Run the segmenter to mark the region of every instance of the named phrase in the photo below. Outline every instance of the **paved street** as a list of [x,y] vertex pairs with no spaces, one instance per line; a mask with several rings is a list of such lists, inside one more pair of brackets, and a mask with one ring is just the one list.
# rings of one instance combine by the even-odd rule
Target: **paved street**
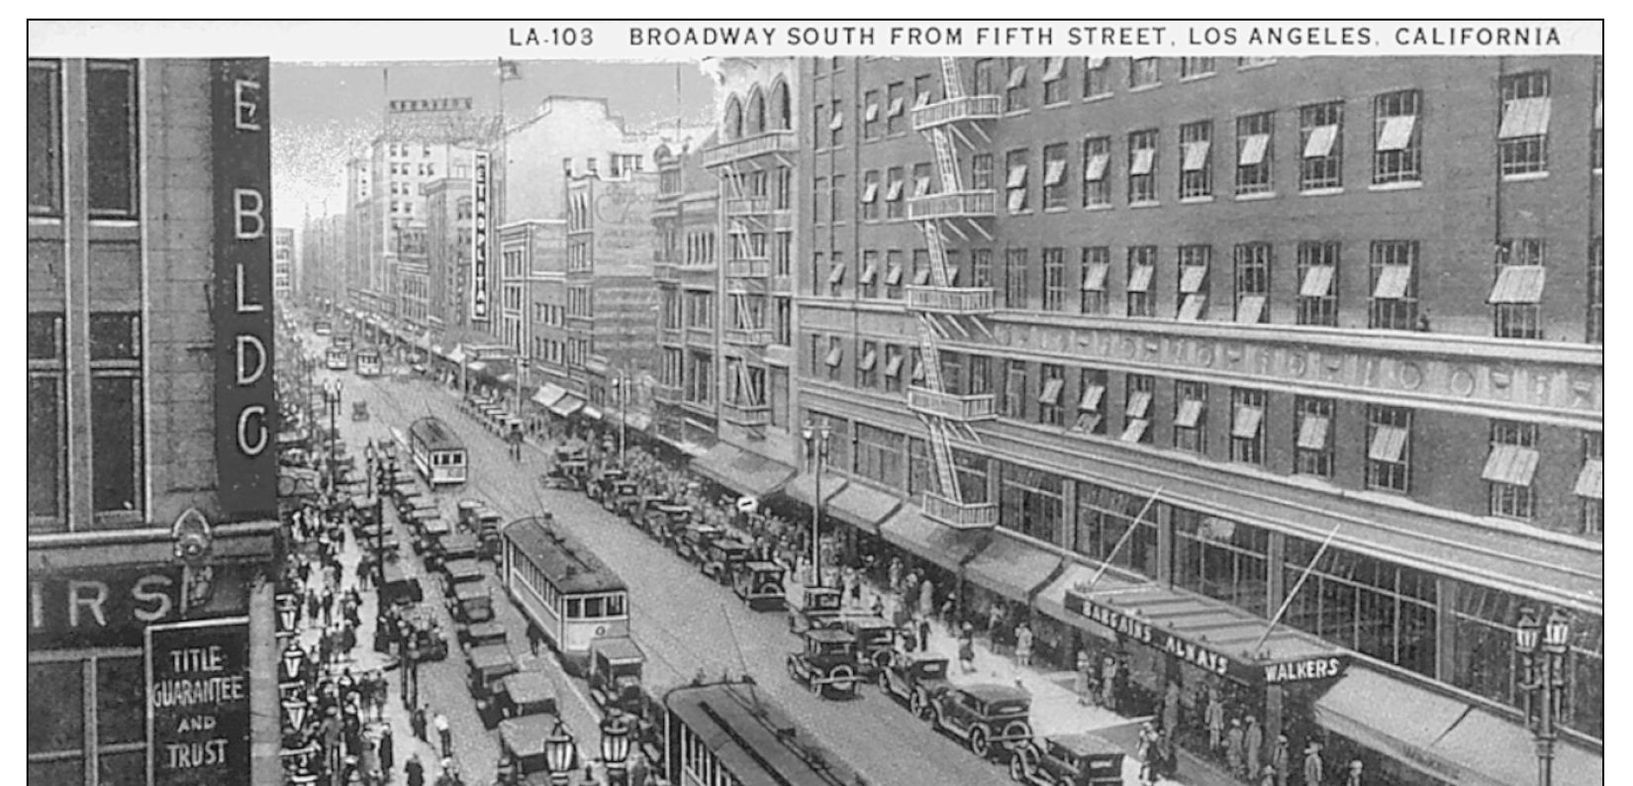
[[[443,419],[461,435],[470,452],[472,479],[464,488],[438,495],[447,513],[463,497],[483,498],[509,519],[547,510],[585,542],[630,585],[633,635],[649,654],[647,682],[655,696],[702,671],[710,675],[747,673],[825,746],[838,753],[874,784],[941,786],[945,784],[995,784],[1009,782],[1000,766],[980,761],[951,739],[933,732],[904,708],[865,688],[856,701],[824,701],[786,677],[783,658],[798,642],[788,631],[785,614],[750,612],[730,591],[701,575],[698,570],[576,492],[544,489],[536,479],[546,468],[542,451],[528,449],[520,467],[509,458],[501,441],[459,411],[453,395],[422,380],[401,381],[386,377],[370,381],[346,379],[347,401],[367,400],[374,417],[346,434],[355,446],[368,436],[381,437],[428,413]],[[434,667],[427,683],[433,701],[443,701],[447,691],[463,692],[462,665],[456,656]],[[566,693],[560,698],[576,734],[593,751],[590,720],[573,718],[574,697]],[[525,630],[508,607],[513,652],[526,649]]]

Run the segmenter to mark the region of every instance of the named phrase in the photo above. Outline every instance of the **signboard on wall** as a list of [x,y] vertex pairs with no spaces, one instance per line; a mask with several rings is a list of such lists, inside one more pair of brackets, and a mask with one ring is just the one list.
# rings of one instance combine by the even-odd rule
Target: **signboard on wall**
[[156,786],[200,786],[250,782],[250,695],[248,618],[239,618],[151,626],[147,630],[147,663],[150,783]]
[[270,151],[267,58],[211,60],[211,162],[213,173],[214,250],[213,320],[215,332],[215,422],[219,505],[229,521],[276,517],[277,466],[271,436],[278,433],[273,377],[274,353]]
[[473,159],[471,279],[471,320],[477,322],[486,322],[489,318],[489,262],[488,257],[490,162],[488,154],[482,151],[476,151]]

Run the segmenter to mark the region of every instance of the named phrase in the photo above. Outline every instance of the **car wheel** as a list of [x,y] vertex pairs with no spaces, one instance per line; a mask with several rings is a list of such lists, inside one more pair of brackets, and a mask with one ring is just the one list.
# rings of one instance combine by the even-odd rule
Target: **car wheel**
[[986,758],[990,751],[990,746],[986,730],[983,727],[977,726],[971,729],[969,736],[969,746],[971,751],[981,758]]
[[909,700],[909,708],[916,717],[927,720],[930,719],[928,702],[922,691],[915,689],[911,694]]
[[1011,758],[1009,765],[1009,773],[1012,780],[1021,783],[1027,782],[1027,778],[1025,757],[1024,753],[1018,753]]

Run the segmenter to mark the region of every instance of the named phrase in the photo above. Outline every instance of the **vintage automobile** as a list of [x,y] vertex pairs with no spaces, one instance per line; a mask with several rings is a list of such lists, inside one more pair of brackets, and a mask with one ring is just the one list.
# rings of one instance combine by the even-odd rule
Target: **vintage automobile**
[[365,401],[356,401],[353,406],[351,418],[354,422],[367,421],[370,419],[370,415],[367,402]]
[[786,607],[785,568],[777,563],[761,561],[745,562],[733,575],[732,584],[735,594],[753,610],[782,609]]
[[400,561],[386,563],[383,567],[383,580],[378,597],[388,606],[395,605],[411,605],[423,602],[424,594],[419,574],[410,561]]
[[589,464],[587,451],[581,448],[558,447],[554,450],[551,468],[541,477],[541,481],[546,487],[578,490],[584,489],[587,481]]
[[649,493],[642,493],[634,504],[624,511],[625,518],[635,526],[644,528],[647,517],[654,511],[657,505],[671,502],[667,496]]
[[603,500],[603,506],[610,511],[620,516],[627,516],[638,507],[641,499],[640,485],[634,479],[623,479],[613,484],[609,493]]
[[446,554],[442,566],[442,570],[447,580],[448,591],[451,598],[461,584],[474,584],[480,587],[483,583],[485,576],[479,563],[473,558],[446,559]]
[[474,522],[478,513],[487,506],[485,502],[473,499],[461,499],[456,506],[456,524],[466,532],[475,533]]
[[496,717],[489,727],[496,725],[500,719],[517,718],[533,715],[557,715],[559,710],[553,684],[547,674],[531,671],[522,671],[503,679],[497,687],[490,706]]
[[444,659],[448,656],[449,646],[435,615],[430,608],[421,603],[406,607],[399,615],[403,636],[412,638],[418,651],[418,657],[423,661]]
[[[551,715],[534,714],[500,721],[499,726],[501,751],[496,773],[497,783],[507,786],[543,786],[556,782],[550,778],[550,767],[546,755],[546,741],[558,732],[559,719]],[[570,769],[575,770],[581,766],[575,751]]]
[[458,633],[462,646],[471,649],[496,644],[505,645],[508,641],[507,632],[503,625],[495,621],[481,622],[458,626]]
[[1084,734],[1066,734],[1050,736],[1015,746],[1009,765],[1010,777],[1017,782],[1034,786],[1121,786],[1124,782],[1122,773],[1124,754],[1116,745],[1100,737]]
[[705,562],[709,545],[715,540],[727,534],[724,529],[715,525],[697,523],[686,526],[679,534],[675,543],[676,553],[688,561],[701,565]]
[[434,570],[442,570],[445,563],[469,559],[474,566],[478,551],[478,545],[473,536],[456,531],[442,535],[432,542],[426,556],[427,567]]
[[837,626],[843,616],[842,603],[843,597],[841,589],[829,587],[803,586],[800,595],[790,597],[791,613],[788,618],[790,630],[797,633],[806,630]]
[[834,694],[855,696],[860,679],[855,666],[855,640],[848,632],[836,629],[816,629],[806,631],[803,637],[804,649],[787,655],[786,665],[789,676],[795,681],[806,684],[812,692],[824,697]]
[[634,640],[627,637],[595,638],[591,643],[587,678],[592,698],[602,709],[616,708],[638,716],[642,715],[646,701],[641,682],[645,656]]
[[933,728],[946,732],[964,741],[972,752],[984,758],[1008,755],[1014,745],[1031,740],[1032,732],[1029,719],[1031,697],[1018,687],[994,684],[973,684],[951,687],[932,699],[931,723]]
[[733,535],[723,534],[707,544],[701,566],[702,573],[722,584],[731,584],[737,571],[748,561],[752,552],[751,544]]
[[467,653],[469,667],[467,683],[470,695],[475,700],[479,714],[487,706],[499,681],[521,670],[504,643],[471,648]]
[[864,616],[845,616],[841,618],[841,627],[855,637],[857,644],[857,661],[859,670],[867,679],[873,679],[891,658],[894,650],[896,628],[888,621],[878,616],[868,615]]
[[448,600],[451,615],[457,626],[470,626],[494,621],[494,613],[491,596],[485,583],[478,581],[473,582],[458,582],[453,585]]
[[616,483],[628,479],[627,475],[621,468],[614,466],[609,466],[603,468],[592,476],[585,490],[586,495],[591,499],[600,503],[610,510],[610,500]]
[[643,526],[648,535],[666,545],[674,546],[680,534],[692,519],[693,511],[691,506],[670,500],[653,505],[646,515]]
[[912,712],[921,719],[930,719],[934,700],[951,686],[948,676],[949,659],[921,653],[893,652],[877,675],[877,681],[885,694],[905,701]]
[[446,518],[439,516],[430,518],[420,519],[417,529],[418,536],[414,539],[414,546],[416,553],[423,555],[427,554],[438,540],[452,532],[452,527]]

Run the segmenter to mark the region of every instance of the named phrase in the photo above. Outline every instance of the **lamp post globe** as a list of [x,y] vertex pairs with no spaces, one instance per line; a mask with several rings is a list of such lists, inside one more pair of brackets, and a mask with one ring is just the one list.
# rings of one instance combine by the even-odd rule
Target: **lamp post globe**
[[613,710],[600,723],[601,745],[601,758],[606,768],[609,783],[613,786],[626,786],[628,761],[631,745],[631,726],[627,717],[621,712]]
[[577,748],[575,739],[559,719],[545,741],[545,757],[550,779],[553,784],[566,784],[572,771],[576,768]]
[[1540,622],[1535,611],[1527,606],[1520,610],[1519,618],[1515,626],[1515,650],[1522,653],[1531,653],[1537,650],[1541,629]]

